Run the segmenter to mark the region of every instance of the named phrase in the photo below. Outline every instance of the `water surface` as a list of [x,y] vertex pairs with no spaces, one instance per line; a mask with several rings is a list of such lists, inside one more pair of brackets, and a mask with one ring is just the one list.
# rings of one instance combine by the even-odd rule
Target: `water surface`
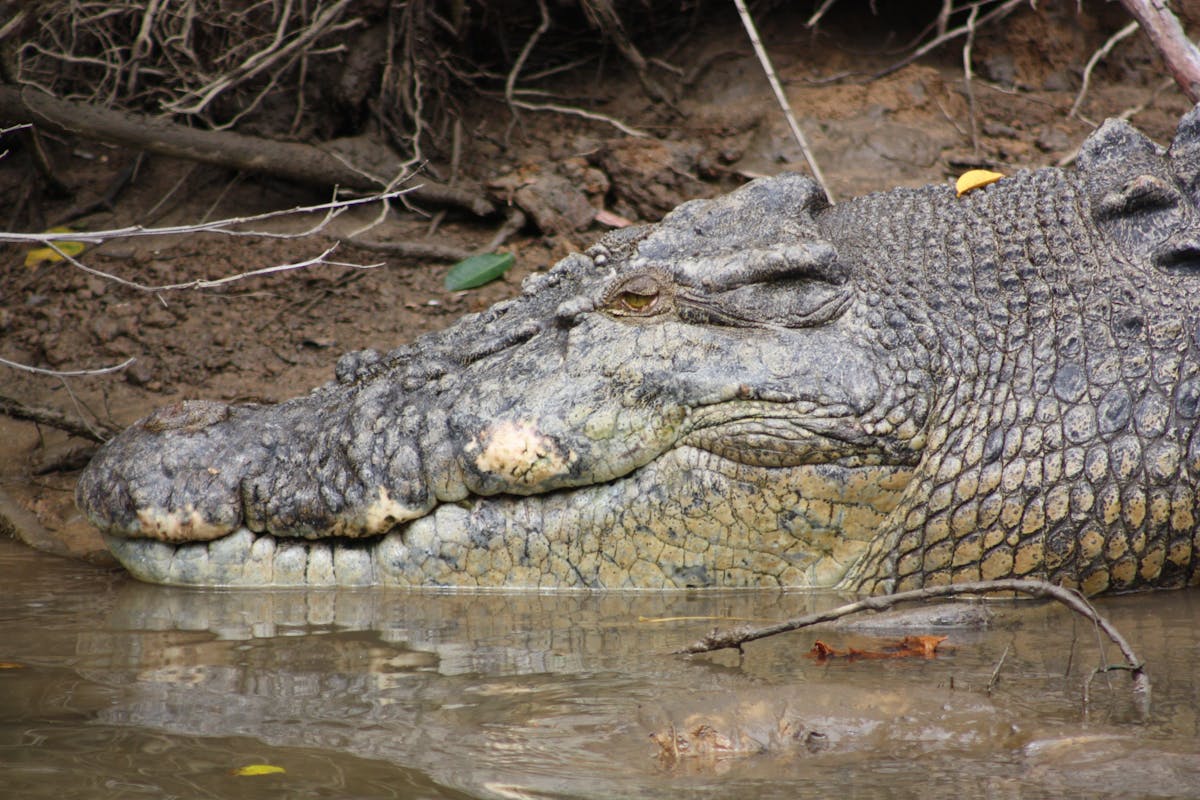
[[[246,592],[183,590],[138,584],[119,573],[49,557],[0,540],[0,777],[0,795],[17,798],[179,798],[918,797],[1200,797],[1199,599],[1194,591],[1113,598],[1098,603],[1148,664],[1154,687],[1148,715],[1139,711],[1125,673],[1109,673],[1093,681],[1086,706],[1081,695],[1085,678],[1097,665],[1121,661],[1090,625],[1055,605],[996,601],[997,618],[987,630],[951,629],[938,658],[818,662],[806,655],[817,638],[839,647],[879,648],[906,631],[806,630],[749,644],[742,656],[732,652],[687,658],[669,652],[710,631],[746,620],[774,621],[843,602],[828,594],[761,592],[590,593],[453,593],[358,590]],[[713,756],[670,752],[671,735],[727,748]],[[236,769],[261,763],[283,769],[273,775],[239,776]]]

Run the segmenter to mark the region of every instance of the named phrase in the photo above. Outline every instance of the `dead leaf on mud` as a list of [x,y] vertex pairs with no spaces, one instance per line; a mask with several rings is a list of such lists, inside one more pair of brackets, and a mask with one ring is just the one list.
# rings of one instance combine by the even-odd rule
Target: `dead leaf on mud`
[[912,658],[935,658],[940,644],[946,640],[947,636],[922,635],[910,635],[897,642],[885,645],[880,650],[866,650],[854,648],[838,649],[820,640],[816,641],[807,655],[817,661],[822,662],[833,659],[841,659],[854,660]]
[[[56,263],[80,254],[85,250],[86,246],[83,242],[60,240],[54,242],[53,246],[48,245],[29,250],[23,262],[26,268],[33,268],[45,263]],[[59,226],[48,229],[47,233],[52,234],[72,233],[73,229],[63,226]]]

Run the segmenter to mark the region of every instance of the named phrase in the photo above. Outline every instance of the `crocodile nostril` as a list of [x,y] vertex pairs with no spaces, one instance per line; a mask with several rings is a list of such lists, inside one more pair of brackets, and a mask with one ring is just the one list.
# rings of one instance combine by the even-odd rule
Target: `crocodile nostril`
[[1154,254],[1154,263],[1157,268],[1169,274],[1184,276],[1200,275],[1200,242],[1189,242],[1180,245],[1163,249]]

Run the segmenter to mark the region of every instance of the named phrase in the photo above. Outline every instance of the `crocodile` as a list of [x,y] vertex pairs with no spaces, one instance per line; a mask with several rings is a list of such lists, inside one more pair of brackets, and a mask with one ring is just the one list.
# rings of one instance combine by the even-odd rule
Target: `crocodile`
[[332,380],[301,397],[270,406],[193,400],[158,410],[104,445],[80,477],[76,500],[132,575],[156,583],[225,586],[362,585],[559,588],[828,587],[863,594],[1001,577],[1042,577],[1090,594],[1196,584],[1200,525],[1200,106],[1183,117],[1171,146],[1162,148],[1124,121],[1108,120],[1084,141],[1073,168],[1025,170],[961,194],[948,185],[894,189],[831,205],[816,183],[795,173],[755,180],[720,198],[685,202],[657,223],[618,230],[523,282],[521,294],[385,354],[367,349],[341,357]]

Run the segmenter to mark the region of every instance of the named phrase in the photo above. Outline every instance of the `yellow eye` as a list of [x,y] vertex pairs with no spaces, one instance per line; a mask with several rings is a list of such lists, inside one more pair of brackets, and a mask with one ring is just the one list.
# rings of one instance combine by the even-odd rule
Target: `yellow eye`
[[658,298],[657,293],[651,294],[645,294],[629,291],[620,294],[619,299],[621,303],[627,310],[635,312],[643,312],[648,310],[653,307]]
[[672,310],[674,293],[670,276],[658,270],[652,269],[625,277],[607,291],[603,300],[604,307],[611,313],[618,316],[635,317],[650,317]]

